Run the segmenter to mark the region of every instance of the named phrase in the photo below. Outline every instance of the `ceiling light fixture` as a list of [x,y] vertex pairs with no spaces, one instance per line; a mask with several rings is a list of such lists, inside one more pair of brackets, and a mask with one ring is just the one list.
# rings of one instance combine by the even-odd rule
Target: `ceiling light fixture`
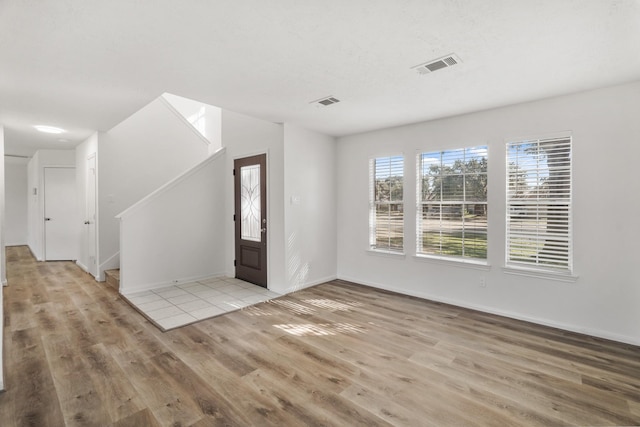
[[44,133],[55,134],[59,134],[67,132],[64,129],[52,126],[44,125],[35,125],[34,128],[39,131]]

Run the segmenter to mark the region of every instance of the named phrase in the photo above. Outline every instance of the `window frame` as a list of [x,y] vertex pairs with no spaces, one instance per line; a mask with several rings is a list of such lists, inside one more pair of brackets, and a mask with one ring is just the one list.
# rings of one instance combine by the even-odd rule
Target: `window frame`
[[[405,200],[406,172],[406,163],[404,154],[400,153],[401,154],[374,156],[369,158],[369,216],[368,229],[369,233],[368,250],[375,253],[393,255],[399,255],[404,256],[406,239],[405,238],[405,223],[406,219],[405,210]],[[395,248],[390,244],[386,246],[379,246],[377,237],[378,223],[377,224],[376,208],[381,205],[390,205],[392,204],[398,204],[402,206],[402,217],[401,221],[402,231],[402,244],[400,248]],[[375,200],[376,196],[376,175],[377,171],[376,166],[377,161],[389,161],[389,173],[391,173],[391,165],[394,159],[400,159],[401,163],[402,177],[402,200],[391,200],[380,202]],[[388,227],[391,229],[391,222]]]
[[[573,137],[570,131],[561,133],[528,137],[510,138],[505,140],[505,251],[505,265],[503,269],[505,273],[563,281],[574,281],[578,278],[574,274],[573,262],[574,258],[573,211],[574,174],[573,169]],[[515,260],[511,250],[513,241],[518,235],[511,226],[513,222],[512,215],[516,206],[524,205],[518,199],[510,195],[510,190],[512,179],[518,179],[518,173],[512,174],[510,164],[510,151],[513,146],[536,143],[538,147],[535,155],[539,156],[541,142],[555,142],[557,147],[561,147],[565,140],[569,150],[568,161],[568,166],[556,169],[568,173],[568,184],[569,188],[566,192],[567,197],[549,197],[541,198],[537,196],[538,204],[527,203],[526,206],[535,206],[535,212],[545,211],[544,201],[551,201],[546,206],[564,206],[564,204],[558,204],[558,200],[566,200],[567,211],[566,218],[566,232],[562,234],[566,237],[566,267],[554,266],[547,262],[540,262],[540,252],[536,252],[536,262],[528,262],[521,260]],[[547,230],[541,230],[539,224],[536,229],[536,245],[544,244],[545,240],[538,236],[547,235]],[[537,166],[534,170],[539,174],[549,174],[549,165],[544,168]],[[539,188],[544,184],[538,184]]]
[[[454,264],[464,264],[478,267],[483,269],[489,266],[489,224],[488,220],[489,202],[489,165],[489,144],[486,143],[481,145],[473,145],[461,147],[436,150],[419,150],[416,155],[416,208],[415,212],[416,216],[416,258]],[[485,156],[487,167],[485,172],[470,174],[468,175],[485,175],[487,182],[487,193],[484,201],[467,200],[466,187],[466,182],[467,173],[462,173],[461,178],[463,183],[463,200],[455,203],[448,202],[441,198],[438,205],[441,207],[448,205],[460,205],[463,209],[467,205],[484,205],[486,218],[485,234],[486,238],[486,254],[484,258],[479,258],[462,255],[455,255],[425,252],[423,244],[423,228],[422,224],[423,206],[437,204],[426,202],[422,199],[422,195],[424,176],[422,170],[423,165],[422,162],[423,156],[438,155],[440,162],[440,168],[444,164],[443,154],[447,152],[462,151],[465,160],[467,150],[479,150],[477,149],[485,150]],[[462,248],[463,254],[465,246],[463,239]],[[463,218],[463,234],[465,232]],[[439,229],[441,233],[443,229],[441,225]]]

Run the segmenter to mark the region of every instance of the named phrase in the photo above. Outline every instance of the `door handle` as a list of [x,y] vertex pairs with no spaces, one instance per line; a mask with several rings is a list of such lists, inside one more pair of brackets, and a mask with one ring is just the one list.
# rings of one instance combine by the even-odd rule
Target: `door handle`
[[90,221],[85,221],[84,223],[85,225],[89,225],[90,223]]
[[50,221],[51,219],[52,218],[45,217],[44,220],[46,221]]

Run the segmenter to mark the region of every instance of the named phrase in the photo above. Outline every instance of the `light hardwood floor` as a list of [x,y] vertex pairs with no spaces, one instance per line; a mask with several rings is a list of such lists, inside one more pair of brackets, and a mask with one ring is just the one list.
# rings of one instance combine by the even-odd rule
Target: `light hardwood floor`
[[36,263],[26,247],[7,248],[9,287],[4,289],[5,303],[4,334],[7,392],[0,394],[0,426],[213,426],[217,425],[266,426],[383,426],[489,426],[640,425],[640,348],[367,288],[338,280],[166,333],[160,332],[110,289],[97,283],[70,262]]

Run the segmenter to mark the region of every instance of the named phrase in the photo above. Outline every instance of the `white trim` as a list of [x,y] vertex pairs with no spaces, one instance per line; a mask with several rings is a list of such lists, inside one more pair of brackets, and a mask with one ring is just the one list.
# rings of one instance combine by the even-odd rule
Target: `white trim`
[[508,136],[502,139],[505,145],[511,142],[529,141],[536,140],[558,139],[567,138],[572,138],[572,130],[566,130],[564,131],[559,131],[546,133],[542,133],[533,135],[531,134],[523,136]]
[[403,252],[398,252],[387,250],[370,248],[365,251],[369,255],[385,257],[391,258],[404,259],[407,255]]
[[121,220],[122,220],[141,207],[147,204],[154,199],[165,192],[188,178],[202,169],[214,160],[224,155],[226,150],[223,146],[214,153],[198,164],[178,176],[141,199],[114,217]]
[[451,257],[429,255],[423,254],[417,254],[412,257],[417,261],[457,267],[487,271],[491,270],[491,266],[486,262],[481,262],[477,261]]
[[[96,270],[94,274],[89,267],[85,270],[97,280],[100,275],[98,263],[99,257],[100,247],[99,243],[100,239],[99,224],[99,181],[98,164],[99,166],[98,151],[89,152],[85,162],[85,174],[87,171],[87,163],[93,156],[95,163],[95,180],[94,199],[95,207],[94,211],[95,215],[95,222],[94,226],[95,230],[95,257],[94,261]],[[87,178],[85,175],[85,215],[86,213],[86,194],[88,186],[87,185]],[[98,135],[96,135],[96,141],[98,141]]]
[[[307,288],[325,283],[338,279],[336,275],[332,275],[326,277],[309,282],[304,283],[301,285],[296,285],[286,288],[281,295],[283,295],[301,290]],[[267,288],[273,292],[279,292],[276,290],[272,290],[271,288]]]
[[91,273],[88,270],[88,269],[80,260],[76,260],[76,265],[80,267],[85,273]]
[[510,266],[505,266],[501,268],[505,274],[544,279],[565,282],[577,282],[578,276],[562,271],[557,271],[543,270],[531,268],[525,268]]
[[464,303],[452,299],[439,297],[434,295],[422,292],[410,291],[381,284],[372,282],[367,282],[354,278],[346,276],[338,276],[338,280],[343,280],[362,285],[425,299],[431,301],[448,304],[459,307],[475,310],[482,312],[524,321],[539,325],[551,327],[573,332],[633,345],[640,346],[640,339],[633,337],[613,333],[596,329],[581,327],[574,325],[558,322],[551,321],[543,318],[527,316],[514,312],[501,310],[481,305]]
[[261,150],[247,153],[248,154],[238,154],[231,159],[232,161],[232,170],[233,168],[233,162],[234,160],[243,159],[248,157],[252,157],[257,156],[264,154],[267,155],[267,159],[268,157],[269,149],[263,149],[265,150]]

